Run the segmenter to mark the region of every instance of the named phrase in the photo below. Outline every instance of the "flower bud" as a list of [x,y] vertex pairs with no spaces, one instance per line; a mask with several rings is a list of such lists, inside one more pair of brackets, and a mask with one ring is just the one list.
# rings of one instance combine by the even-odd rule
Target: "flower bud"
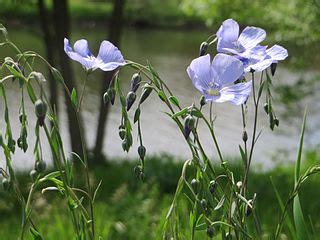
[[206,104],[206,101],[204,96],[202,95],[200,99],[200,105],[203,106]]
[[6,192],[9,192],[11,187],[11,183],[9,179],[5,178],[2,180],[2,183],[3,187]]
[[210,181],[209,188],[209,190],[213,195],[217,187],[217,182],[215,180],[211,180],[213,181]]
[[46,164],[43,160],[39,160],[38,162],[37,160],[36,167],[35,169],[40,173],[44,172],[46,168]]
[[141,81],[141,77],[139,73],[134,73],[136,74],[133,74],[131,81],[131,91],[136,92],[139,86]]
[[200,46],[199,52],[199,56],[201,56],[205,55],[208,48],[208,43],[206,42],[202,42]]
[[104,105],[107,106],[107,104],[108,104],[110,100],[109,96],[108,91],[104,93],[103,98]]
[[184,135],[187,140],[189,136],[191,131],[193,130],[195,122],[194,118],[190,115],[189,115],[185,118],[184,127]]
[[145,156],[146,152],[146,148],[145,147],[141,145],[141,146],[138,147],[138,153],[141,159],[143,160]]
[[38,122],[40,126],[43,126],[47,110],[47,104],[40,99],[38,99],[35,103],[35,112],[38,119]]
[[124,140],[126,134],[126,130],[124,128],[120,128],[119,131],[119,135],[122,141],[123,140]]
[[192,179],[191,182],[192,183],[190,183],[192,188],[196,195],[198,193],[199,187],[199,181],[196,179]]
[[241,188],[243,184],[242,185],[242,181],[238,181],[236,184],[237,188],[240,189]]
[[274,123],[278,128],[279,124],[279,119],[275,118],[274,121]]
[[203,198],[200,202],[200,204],[204,211],[208,210],[207,209],[207,201],[204,199]]
[[127,141],[125,139],[122,143],[122,147],[124,151],[128,152],[129,150],[129,145]]
[[232,235],[229,231],[227,234],[226,232],[225,239],[228,240],[232,240]]
[[107,92],[108,94],[109,100],[112,105],[114,105],[116,93],[114,88],[109,88]]
[[269,107],[268,103],[265,103],[264,106],[264,110],[268,115],[269,113]]
[[272,76],[274,76],[276,71],[277,65],[277,63],[272,63],[271,66],[271,72]]
[[140,174],[142,171],[141,166],[135,166],[134,169],[134,173],[137,178],[139,178]]
[[126,107],[127,111],[129,111],[134,102],[136,98],[136,94],[132,91],[131,91],[127,94],[126,103]]
[[[252,209],[248,204],[246,207],[246,215],[247,217],[251,215],[252,211]],[[247,203],[250,203],[252,205],[253,204],[253,200],[251,199],[247,201],[249,202]]]
[[152,91],[152,89],[150,85],[149,84],[145,84],[143,88],[144,88],[144,89],[140,98],[140,99],[139,103],[141,104],[148,98]]
[[207,235],[209,238],[213,238],[214,234],[214,231],[212,226],[208,226],[206,230]]
[[244,130],[242,136],[242,140],[245,142],[247,142],[248,138],[247,132]]
[[33,170],[31,170],[29,174],[32,180],[35,181],[37,178],[39,174],[38,173],[34,168]]

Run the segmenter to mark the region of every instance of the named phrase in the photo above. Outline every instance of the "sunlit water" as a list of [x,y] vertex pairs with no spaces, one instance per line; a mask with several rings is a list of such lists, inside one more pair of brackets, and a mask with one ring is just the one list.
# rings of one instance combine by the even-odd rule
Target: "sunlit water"
[[[172,91],[179,100],[182,106],[189,106],[194,102],[198,104],[200,94],[193,86],[186,73],[186,69],[192,59],[197,56],[199,43],[205,39],[210,33],[203,32],[149,31],[143,31],[125,30],[122,40],[121,49],[125,58],[143,63],[150,61],[170,87]],[[272,133],[268,126],[268,118],[262,109],[259,112],[259,124],[258,131],[262,130],[261,136],[256,146],[253,162],[256,167],[270,168],[276,163],[293,160],[299,136],[300,126],[305,105],[308,105],[309,110],[306,140],[306,147],[314,147],[320,144],[319,117],[320,103],[319,94],[315,94],[306,98],[298,105],[296,110],[298,118],[280,118],[286,111],[286,106],[280,103],[275,108],[280,120],[280,128],[276,128]],[[182,135],[172,120],[164,112],[168,110],[157,96],[152,96],[142,105],[142,122],[143,140],[149,154],[159,154],[164,153],[171,154],[183,160],[191,157],[190,153]],[[241,108],[225,103],[223,104],[215,104],[213,110],[216,117],[215,128],[217,137],[224,155],[230,157],[238,157],[242,133]],[[83,106],[83,113],[87,142],[90,149],[94,147],[100,97],[100,85],[101,77],[99,73],[94,73],[90,78]],[[103,152],[110,158],[136,158],[136,143],[128,154],[123,152],[118,134],[118,127],[121,119],[119,102],[117,100],[115,105],[110,109],[110,114],[107,121],[106,136]],[[14,166],[24,169],[33,167],[34,162],[32,152],[33,151],[35,118],[33,105],[27,101],[27,107],[29,127],[29,150],[24,154],[18,147],[13,157]],[[37,34],[31,31],[10,30],[11,39],[15,42],[24,50],[34,50],[41,53],[43,49],[41,40]],[[7,88],[7,93],[9,100],[10,115],[15,139],[19,136],[20,127],[18,117],[20,98],[18,84],[8,83]],[[278,68],[276,76],[273,81],[275,86],[282,84],[292,84],[300,78],[310,79],[316,77],[318,72],[290,71],[281,63]],[[84,38],[89,40],[93,52],[97,52],[101,40],[105,39],[106,33],[100,29],[87,29],[83,31],[75,31],[71,38],[72,42],[77,39]],[[204,125],[200,124],[200,137],[205,149],[215,162],[218,159],[208,131]],[[66,114],[63,105],[60,109],[59,119],[68,154],[70,153]],[[133,71],[127,70],[120,76],[123,89],[128,90],[130,77]],[[84,75],[80,65],[75,63],[74,70],[78,84],[82,82]],[[252,99],[249,99],[248,110],[249,127],[248,131],[250,137],[253,114]],[[43,147],[44,159],[49,162],[51,158],[48,145],[44,143]],[[5,49],[0,53],[1,58],[10,53],[9,49]],[[60,90],[59,100],[62,106],[64,99]],[[1,156],[1,166],[5,165],[3,154]],[[5,133],[5,125],[2,119],[2,132]],[[319,90],[319,84],[315,84],[315,89]],[[1,116],[3,116],[3,105],[1,105]],[[133,118],[134,106],[130,113]],[[136,141],[136,131],[134,131],[134,138]],[[208,113],[208,105],[205,112]],[[46,142],[43,134],[42,139]]]

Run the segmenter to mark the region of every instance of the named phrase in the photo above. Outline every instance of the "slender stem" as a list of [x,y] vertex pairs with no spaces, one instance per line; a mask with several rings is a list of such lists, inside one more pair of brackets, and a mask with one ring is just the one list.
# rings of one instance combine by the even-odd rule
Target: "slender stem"
[[78,112],[80,111],[84,95],[87,83],[88,77],[90,73],[89,71],[86,71],[86,76],[84,81],[83,84],[82,92],[81,93],[79,102],[78,107],[76,110]]

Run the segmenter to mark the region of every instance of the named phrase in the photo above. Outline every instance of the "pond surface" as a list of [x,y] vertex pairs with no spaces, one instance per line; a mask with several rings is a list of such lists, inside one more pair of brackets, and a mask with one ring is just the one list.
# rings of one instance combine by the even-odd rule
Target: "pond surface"
[[[126,29],[122,39],[121,50],[125,58],[145,64],[147,60],[154,66],[179,100],[182,106],[188,106],[199,101],[200,94],[193,86],[185,71],[192,59],[197,57],[199,44],[208,37],[209,32],[189,31],[183,31],[136,30]],[[256,147],[253,163],[256,167],[268,168],[277,163],[294,160],[304,108],[308,105],[309,112],[307,126],[306,147],[314,147],[320,144],[320,109],[319,80],[312,86],[314,94],[306,96],[291,104],[290,111],[287,105],[278,101],[275,93],[276,112],[280,120],[280,128],[276,128],[272,133],[268,126],[268,118],[262,109],[259,113],[259,129],[262,133]],[[179,132],[174,122],[163,112],[167,110],[156,95],[148,99],[142,106],[142,129],[148,154],[158,154],[165,153],[174,155],[181,159],[188,159],[190,154],[183,137]],[[242,131],[241,108],[225,103],[223,104],[215,104],[213,109],[216,117],[215,128],[217,137],[224,155],[231,157],[239,157],[239,150],[238,146],[241,141]],[[83,114],[88,147],[93,148],[96,133],[100,93],[101,74],[96,72],[90,78],[83,106]],[[118,135],[118,128],[121,116],[119,103],[117,102],[110,110],[110,114],[107,122],[106,137],[104,144],[104,153],[111,158],[136,158],[136,144],[128,154],[123,152],[121,146],[121,141]],[[288,62],[279,64],[276,75],[273,80],[275,87],[283,84],[294,85],[300,78],[307,81],[316,79],[319,73],[315,71],[293,70]],[[34,163],[32,152],[34,141],[34,127],[36,120],[32,104],[27,102],[29,128],[29,149],[25,155],[19,148],[13,158],[14,165],[22,169],[31,168]],[[43,54],[43,47],[41,39],[37,33],[40,30],[21,30],[9,29],[10,38],[23,50],[34,50]],[[19,136],[20,127],[18,120],[20,97],[16,97],[19,89],[16,84],[9,83],[7,92],[10,108],[10,114],[15,139]],[[88,38],[93,54],[97,53],[100,43],[107,35],[105,30],[89,28],[84,30],[75,30],[71,38],[72,42],[80,38]],[[213,157],[213,161],[218,161],[209,133],[204,125],[200,124],[200,138],[208,154]],[[68,132],[64,110],[62,88],[59,95],[60,106],[60,124],[68,153],[69,151]],[[120,76],[123,89],[129,90],[129,82],[133,71],[126,70]],[[79,64],[74,63],[74,71],[79,85],[83,80],[84,74]],[[253,110],[252,99],[249,99],[248,110],[248,126],[252,125]],[[43,144],[44,158],[50,162],[50,154],[47,144]],[[11,53],[7,48],[0,52],[1,59]],[[4,159],[2,155],[0,166],[4,166]],[[2,119],[2,133],[6,130]],[[3,117],[3,106],[1,105],[0,113]],[[285,117],[289,113],[295,117]],[[136,140],[136,134],[134,130],[134,140]],[[129,113],[132,117],[134,110]],[[289,55],[295,54],[289,51]],[[301,91],[298,87],[295,91]],[[249,127],[249,135],[252,129]]]

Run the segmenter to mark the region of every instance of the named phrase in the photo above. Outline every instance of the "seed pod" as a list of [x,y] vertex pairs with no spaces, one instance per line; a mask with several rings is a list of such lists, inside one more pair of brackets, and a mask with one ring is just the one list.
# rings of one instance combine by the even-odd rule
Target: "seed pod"
[[205,212],[207,209],[207,201],[204,199],[203,198],[200,202],[201,206]]
[[207,235],[209,238],[213,238],[214,234],[214,230],[212,226],[208,226],[206,230]]
[[108,94],[109,100],[112,105],[114,105],[115,99],[115,97],[116,93],[114,88],[109,88],[107,92]]
[[184,127],[184,135],[187,140],[189,136],[191,131],[194,129],[195,120],[194,119],[191,115],[189,115],[185,118]]
[[9,192],[11,187],[11,183],[9,179],[5,178],[2,180],[2,183],[3,187],[6,192]]
[[242,140],[245,142],[247,142],[248,138],[247,132],[244,130],[242,136]]
[[204,96],[202,95],[200,99],[200,105],[203,106],[206,104],[206,101]]
[[124,128],[120,128],[119,131],[119,135],[122,141],[123,140],[124,140],[126,134],[126,130]]
[[40,173],[44,172],[46,168],[46,162],[42,161],[44,160],[39,160],[36,164],[36,168],[35,169]]
[[269,107],[268,103],[265,103],[264,106],[264,110],[268,115],[269,113]]
[[199,52],[199,56],[201,56],[205,55],[206,52],[208,48],[208,43],[206,42],[202,42],[200,46]]
[[146,152],[146,148],[145,147],[141,145],[141,146],[138,147],[138,153],[141,159],[143,160],[145,156]]
[[190,183],[192,188],[196,195],[198,193],[199,187],[199,181],[196,179],[192,179],[191,182],[192,183]]
[[131,81],[131,91],[136,92],[139,86],[141,81],[141,77],[139,73],[134,73],[136,74],[133,74]]
[[277,65],[277,63],[272,63],[271,66],[271,72],[272,76],[274,76],[276,71]]
[[217,187],[217,182],[215,180],[211,180],[213,181],[210,181],[209,188],[209,190],[213,195]]
[[31,170],[29,174],[32,180],[35,181],[37,178],[39,174],[38,173],[34,168],[33,170]]
[[136,98],[136,96],[135,92],[131,91],[127,94],[126,103],[126,110],[129,111],[134,102]]
[[149,84],[145,84],[143,88],[144,89],[141,95],[139,102],[139,104],[141,104],[148,98],[152,91],[152,89],[150,85]]

